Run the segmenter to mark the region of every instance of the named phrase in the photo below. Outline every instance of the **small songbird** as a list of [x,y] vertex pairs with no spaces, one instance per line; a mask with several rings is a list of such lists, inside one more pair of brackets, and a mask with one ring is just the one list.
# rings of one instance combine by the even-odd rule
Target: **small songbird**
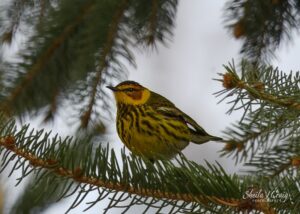
[[138,83],[133,81],[125,81],[115,86],[106,86],[113,91],[117,106],[117,114],[116,123],[118,135],[127,148],[137,155],[145,157],[152,161],[159,159],[171,159],[191,142],[198,144],[201,144],[210,141],[221,141],[221,138],[210,135],[190,117],[179,109],[170,101],[164,97],[144,87]]

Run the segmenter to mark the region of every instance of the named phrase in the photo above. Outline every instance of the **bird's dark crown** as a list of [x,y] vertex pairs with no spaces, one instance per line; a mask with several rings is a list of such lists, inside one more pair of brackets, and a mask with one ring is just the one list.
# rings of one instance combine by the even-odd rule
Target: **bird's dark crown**
[[118,87],[127,85],[130,86],[130,85],[133,86],[138,86],[143,87],[138,83],[134,81],[128,80],[126,81],[124,81],[120,83],[115,87],[119,88]]

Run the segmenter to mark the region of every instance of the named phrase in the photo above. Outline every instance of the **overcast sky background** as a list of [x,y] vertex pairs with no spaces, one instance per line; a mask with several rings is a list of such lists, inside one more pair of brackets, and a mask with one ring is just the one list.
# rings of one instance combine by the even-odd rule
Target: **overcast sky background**
[[[209,1],[189,0],[187,1],[179,1],[179,4],[173,41],[168,48],[158,45],[158,52],[135,52],[137,65],[137,69],[130,68],[129,79],[136,81],[156,92],[166,97],[174,103],[183,111],[196,120],[208,133],[218,136],[222,136],[222,131],[232,122],[237,121],[240,117],[241,113],[237,112],[231,115],[225,114],[230,106],[225,103],[217,104],[220,98],[217,98],[212,94],[222,89],[221,83],[213,80],[213,78],[218,78],[217,73],[224,73],[223,64],[226,64],[233,59],[237,62],[240,58],[239,53],[241,42],[234,39],[224,27],[224,1]],[[218,153],[224,146],[219,143],[209,143],[202,145],[191,144],[183,151],[187,158],[195,161],[201,164],[206,160],[211,163],[218,161],[229,173],[238,172],[239,168],[234,165],[234,161],[230,158],[220,158]],[[292,70],[296,71],[300,68],[299,51],[300,40],[297,34],[292,42],[284,43],[277,53],[277,59],[273,60],[272,64],[286,71]],[[121,149],[123,146],[116,134],[114,122],[111,122],[112,126],[110,130],[111,143],[117,149]],[[66,203],[51,207],[46,214],[61,213],[67,209],[72,200],[72,198]],[[62,122],[58,124],[56,132],[64,134],[68,132],[68,125]],[[100,204],[85,213],[100,213]],[[72,211],[71,213],[78,213],[84,209],[84,203],[80,208]],[[38,121],[34,127],[41,127]],[[108,213],[117,213],[120,211],[116,210]],[[13,193],[9,198],[13,199],[15,197]]]

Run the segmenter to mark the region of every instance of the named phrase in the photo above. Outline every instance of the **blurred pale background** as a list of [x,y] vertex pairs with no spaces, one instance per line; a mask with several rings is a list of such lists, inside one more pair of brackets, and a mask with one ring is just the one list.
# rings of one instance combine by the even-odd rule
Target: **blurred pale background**
[[[130,68],[130,73],[128,79],[136,81],[156,92],[161,94],[169,99],[185,112],[193,118],[209,133],[218,136],[222,136],[222,130],[232,122],[239,119],[240,113],[236,112],[231,115],[225,114],[229,107],[226,103],[216,104],[221,99],[215,97],[213,93],[223,89],[220,82],[214,81],[213,78],[218,78],[217,73],[225,72],[222,65],[227,63],[233,59],[237,62],[240,58],[239,51],[241,42],[234,39],[224,27],[224,5],[225,1],[212,1],[186,0],[179,2],[176,25],[173,41],[169,43],[168,48],[158,44],[157,51],[140,52],[136,51],[135,53],[137,65],[137,69]],[[222,149],[223,145],[219,143],[209,143],[202,145],[198,145],[190,144],[183,152],[188,158],[201,164],[206,160],[211,163],[218,161],[229,173],[238,172],[240,167],[234,165],[234,161],[230,158],[220,158],[218,152]],[[289,43],[284,43],[277,53],[277,58],[273,60],[272,64],[283,70],[298,70],[300,66],[299,54],[300,40],[295,33],[293,41]],[[109,131],[110,142],[117,150],[123,147],[116,134],[114,121],[110,121],[111,127]],[[73,198],[69,198],[67,203],[51,207],[46,214],[59,213],[66,211]],[[57,133],[68,134],[68,124],[65,124],[62,119],[56,127]],[[102,213],[101,208],[103,205],[100,204],[85,213]],[[83,203],[78,209],[71,211],[71,213],[77,213],[82,211],[85,207]],[[11,204],[17,193],[16,188],[9,197]],[[35,127],[40,128],[40,121],[38,121]],[[117,213],[120,211],[116,210],[108,213]],[[48,126],[49,130],[54,127]],[[15,181],[9,183],[15,184]],[[93,198],[92,194],[89,198]],[[6,185],[7,188],[11,185]]]

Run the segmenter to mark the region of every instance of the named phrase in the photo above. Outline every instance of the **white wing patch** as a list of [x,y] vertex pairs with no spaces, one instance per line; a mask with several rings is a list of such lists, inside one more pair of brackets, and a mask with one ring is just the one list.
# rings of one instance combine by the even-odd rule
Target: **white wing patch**
[[187,122],[187,125],[190,130],[197,132],[197,130],[194,126]]
[[167,112],[171,113],[169,112],[173,112],[175,111],[171,108],[167,107],[160,107],[156,108],[160,111]]

